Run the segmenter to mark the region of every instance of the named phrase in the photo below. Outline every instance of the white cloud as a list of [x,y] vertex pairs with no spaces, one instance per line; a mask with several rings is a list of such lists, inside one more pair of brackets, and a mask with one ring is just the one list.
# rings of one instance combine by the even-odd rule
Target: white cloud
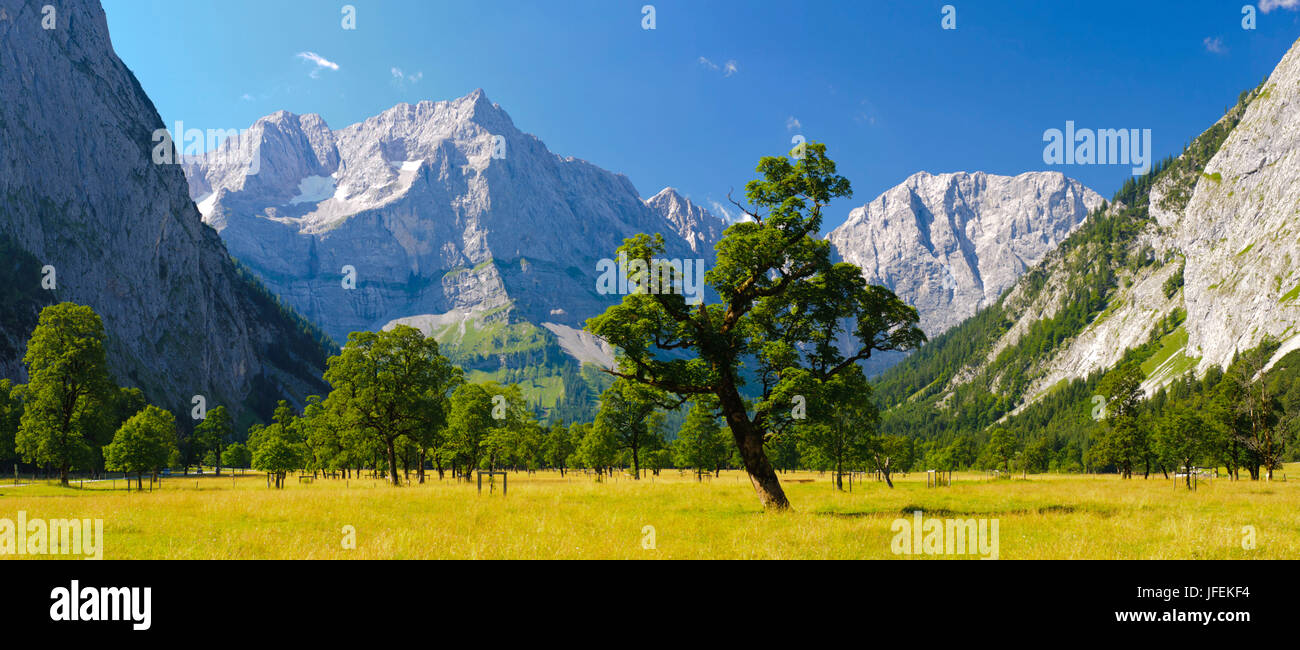
[[395,83],[400,86],[403,86],[408,83],[412,84],[417,83],[422,79],[422,71],[407,75],[401,69],[393,66],[390,70],[392,77]]
[[874,106],[869,100],[864,98],[860,100],[853,116],[854,120],[859,123],[863,123],[874,126],[877,122],[876,117],[877,112]]
[[698,64],[712,71],[722,71],[724,77],[729,77],[738,72],[738,63],[734,60],[727,60],[724,64],[720,65],[716,63],[704,56],[700,56],[697,60]]
[[738,210],[734,216],[731,210],[716,200],[709,199],[710,209],[713,215],[717,217],[729,225],[735,223],[753,221],[752,217]]
[[314,67],[309,75],[313,78],[317,78],[322,69],[328,69],[334,71],[339,70],[339,64],[328,60],[316,53],[309,51],[297,53],[296,57],[314,64]]
[[797,130],[802,128],[802,124],[797,118],[793,116],[788,116],[786,123],[786,129],[792,131]]
[[246,101],[254,101],[254,97],[250,94],[246,93],[242,95],[241,96],[241,100]]
[[1261,0],[1259,4],[1260,11],[1264,13],[1268,13],[1274,9],[1279,8],[1290,10],[1297,10],[1300,6],[1300,0]]
[[1218,37],[1206,37],[1203,42],[1206,50],[1211,53],[1222,54],[1226,52],[1227,48],[1223,45],[1222,38]]

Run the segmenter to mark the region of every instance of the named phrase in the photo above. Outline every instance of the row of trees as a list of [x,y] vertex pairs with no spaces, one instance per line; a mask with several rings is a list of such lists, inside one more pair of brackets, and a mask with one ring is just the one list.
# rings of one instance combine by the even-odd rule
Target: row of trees
[[1171,469],[1180,469],[1189,476],[1195,466],[1223,466],[1234,480],[1244,468],[1252,480],[1270,479],[1288,457],[1288,448],[1300,431],[1300,391],[1294,379],[1300,370],[1300,355],[1290,354],[1270,370],[1267,365],[1279,346],[1269,339],[1259,346],[1239,354],[1226,372],[1214,369],[1199,380],[1188,376],[1156,394],[1151,400],[1142,401],[1142,370],[1131,364],[1115,369],[1100,383],[1109,410],[1106,423],[1088,453],[1097,465],[1112,465],[1125,479],[1140,471],[1147,477],[1155,470],[1167,475]]
[[146,403],[139,389],[117,387],[108,375],[103,324],[91,308],[66,302],[43,308],[23,359],[30,379],[26,384],[15,384],[9,379],[0,380],[0,459],[18,457],[29,463],[50,468],[66,487],[72,469],[112,470],[135,473],[140,484],[143,474],[164,466],[177,455],[175,419],[169,412]]
[[[25,356],[30,381],[22,386],[0,380],[0,458],[14,457],[55,470],[65,485],[72,469],[132,472],[141,486],[144,475],[168,467],[187,468],[193,464],[252,468],[270,473],[280,487],[290,471],[341,472],[345,477],[363,469],[380,470],[397,485],[413,472],[422,483],[427,468],[470,480],[475,469],[593,469],[600,477],[627,467],[634,478],[670,467],[693,468],[699,476],[744,464],[733,437],[724,431],[717,399],[702,395],[689,403],[656,388],[619,378],[603,393],[594,423],[542,423],[529,408],[519,386],[471,382],[439,352],[437,342],[408,327],[354,333],[340,353],[327,361],[328,396],[310,396],[301,412],[281,400],[268,424],[253,424],[240,436],[225,406],[214,406],[187,436],[180,433],[173,413],[146,403],[139,390],[116,388],[107,373],[102,322],[90,308],[65,302],[44,309]],[[887,474],[909,467],[911,452],[906,440],[872,437],[875,419],[865,379],[855,370],[813,400],[812,415],[773,442],[782,469],[804,466],[841,471],[864,469],[864,463]],[[674,440],[666,427],[667,412],[681,408],[689,411]]]
[[[280,487],[290,471],[350,473],[377,469],[398,485],[413,472],[422,483],[427,469],[469,480],[476,469],[593,469],[600,477],[626,467],[634,478],[668,468],[691,468],[698,476],[744,465],[733,436],[725,430],[716,397],[707,394],[688,401],[647,385],[620,377],[602,395],[594,423],[541,422],[531,411],[518,386],[470,382],[438,352],[437,343],[410,327],[354,334],[339,355],[329,359],[325,377],[333,389],[326,397],[311,396],[300,412],[281,400],[269,424],[255,424],[239,437],[224,406],[213,407],[188,437],[179,436],[173,414],[145,402],[139,391],[112,386],[104,361],[102,324],[90,308],[66,303],[45,308],[25,356],[31,381],[22,386],[0,379],[0,458],[15,456],[54,468],[65,483],[70,468],[101,468],[134,474],[141,487],[144,474],[186,465],[180,447],[208,466],[251,467],[271,474]],[[1298,423],[1300,355],[1290,355],[1269,373],[1262,372],[1277,344],[1267,343],[1242,355],[1226,372],[1212,371],[1200,380],[1185,379],[1143,401],[1141,370],[1127,363],[1101,379],[1106,412],[1090,447],[1081,453],[1093,470],[1115,470],[1122,475],[1180,472],[1211,464],[1226,467],[1234,478],[1244,468],[1254,480],[1279,468]],[[875,471],[892,487],[892,474],[920,468],[951,469],[982,468],[1039,472],[1054,469],[1054,448],[1045,435],[1029,439],[994,426],[981,441],[962,435],[944,444],[877,432],[878,417],[866,378],[854,367],[828,380],[792,383],[781,398],[794,405],[788,427],[772,433],[765,444],[776,470],[810,469],[832,471],[840,488],[845,471]],[[665,425],[667,412],[680,407],[688,412],[674,439]]]

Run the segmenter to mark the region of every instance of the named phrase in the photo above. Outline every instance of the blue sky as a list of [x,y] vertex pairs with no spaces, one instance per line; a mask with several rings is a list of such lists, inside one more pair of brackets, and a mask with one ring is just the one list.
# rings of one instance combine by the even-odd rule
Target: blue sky
[[[1255,31],[1242,29],[1242,2],[878,1],[566,0],[562,2],[302,0],[103,0],[115,49],[137,76],[169,127],[179,119],[189,128],[243,128],[275,110],[320,114],[336,130],[402,102],[451,99],[481,87],[525,131],[538,135],[554,153],[575,156],[628,176],[645,198],[670,184],[707,208],[725,202],[730,187],[740,195],[760,156],[788,152],[793,135],[824,142],[855,190],[854,198],[834,205],[824,229],[842,222],[848,212],[915,172],[982,171],[1004,174],[1055,168],[1109,197],[1131,173],[1130,166],[1045,165],[1043,131],[1074,121],[1079,127],[1151,129],[1156,159],[1175,153],[1270,72],[1300,33],[1300,0],[1258,0]],[[956,29],[942,30],[944,4],[955,7]],[[355,6],[355,30],[343,30],[343,5]],[[655,30],[643,30],[643,4],[654,5]]]

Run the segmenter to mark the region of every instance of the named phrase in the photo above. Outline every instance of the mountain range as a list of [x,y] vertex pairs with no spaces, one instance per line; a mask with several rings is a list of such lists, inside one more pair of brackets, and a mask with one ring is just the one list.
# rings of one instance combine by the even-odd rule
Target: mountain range
[[[208,224],[220,232],[234,255],[252,268],[275,293],[341,342],[351,331],[383,328],[399,322],[414,324],[454,347],[474,348],[485,338],[502,348],[555,336],[570,356],[583,361],[609,361],[608,351],[582,335],[583,322],[619,298],[597,293],[598,260],[612,258],[624,239],[640,232],[663,234],[669,258],[709,258],[725,224],[669,188],[645,202],[628,179],[581,160],[552,154],[537,137],[519,131],[505,112],[478,90],[453,101],[401,104],[357,124],[332,131],[319,116],[279,112],[256,121],[240,139],[185,163],[191,194]],[[343,286],[347,269],[355,272],[355,285]]]
[[[274,292],[341,342],[352,331],[409,323],[440,339],[456,359],[489,373],[504,368],[498,353],[557,348],[574,361],[609,365],[613,352],[581,328],[619,298],[596,293],[598,260],[611,258],[622,239],[641,232],[663,235],[668,257],[712,260],[713,248],[727,224],[670,187],[643,201],[629,180],[583,161],[553,154],[534,136],[520,132],[505,111],[479,90],[457,100],[400,105],[335,132],[318,116],[279,112],[257,120],[238,141],[185,161],[192,197],[235,256],[254,270]],[[984,174],[918,174],[850,215],[849,221],[828,235],[845,259],[863,266],[870,281],[887,285],[921,310],[924,324],[938,334],[999,295],[1022,272],[1082,222],[1101,197],[1057,172],[1006,177]],[[355,288],[343,285],[344,269],[355,270]]]
[[[95,307],[109,332],[109,360],[119,383],[142,387],[154,402],[181,412],[197,393],[247,414],[265,414],[272,394],[298,401],[319,390],[325,355],[351,332],[411,323],[435,338],[471,376],[521,382],[539,407],[589,408],[600,382],[582,369],[610,364],[613,350],[582,329],[585,321],[621,298],[597,291],[599,270],[625,238],[642,232],[662,235],[668,258],[713,260],[713,247],[729,224],[669,187],[644,200],[627,177],[551,151],[478,90],[456,100],[399,105],[335,131],[319,115],[276,112],[210,152],[165,165],[152,160],[162,120],[137,81],[112,50],[102,9],[92,0],[69,1],[59,30],[42,31],[36,5],[4,0],[0,32],[12,56],[0,70],[0,118],[1,270],[11,278],[0,290],[0,372],[20,379],[22,348],[42,304],[68,299]],[[850,213],[844,224],[826,234],[838,256],[919,309],[922,327],[933,340],[915,354],[878,359],[882,405],[975,410],[994,420],[1013,416],[1071,382],[1086,380],[1139,355],[1150,392],[1188,372],[1204,372],[1269,337],[1280,342],[1279,356],[1300,347],[1300,278],[1293,266],[1298,256],[1300,59],[1294,46],[1270,77],[1181,153],[1125,185],[1110,202],[1063,174],[916,173]],[[57,276],[56,289],[41,288],[50,272]],[[26,90],[39,77],[42,93]]]

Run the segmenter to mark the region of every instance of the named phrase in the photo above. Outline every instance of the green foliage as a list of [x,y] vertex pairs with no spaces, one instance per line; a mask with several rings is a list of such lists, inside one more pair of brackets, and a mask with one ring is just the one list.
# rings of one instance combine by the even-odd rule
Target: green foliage
[[1119,366],[1102,379],[1099,389],[1105,400],[1107,426],[1101,429],[1092,452],[1092,458],[1095,462],[1115,465],[1124,478],[1129,478],[1135,465],[1148,451],[1147,427],[1139,420],[1139,411],[1143,395],[1141,384],[1144,377],[1138,365],[1130,363]]
[[272,436],[262,441],[252,456],[252,465],[253,469],[270,473],[274,476],[276,488],[282,488],[285,476],[288,472],[301,467],[302,461],[299,448],[284,438],[277,436]]
[[601,396],[600,407],[594,423],[595,428],[604,430],[614,438],[618,449],[627,450],[631,457],[634,478],[640,479],[641,455],[643,451],[653,451],[663,448],[666,444],[663,427],[664,419],[662,411],[675,409],[682,401],[672,401],[664,392],[646,385],[619,378]]
[[613,432],[608,428],[592,426],[586,426],[579,429],[583,434],[578,444],[576,459],[581,466],[595,470],[599,476],[611,468],[616,461],[618,449],[618,443]]
[[401,440],[409,440],[427,449],[437,441],[437,432],[445,427],[449,408],[447,393],[461,382],[461,371],[440,354],[437,342],[411,327],[400,325],[391,330],[378,332],[354,332],[339,355],[329,359],[325,379],[333,388],[327,400],[331,402],[330,412],[335,413],[340,426],[350,435],[372,443],[385,451],[392,483],[398,485],[396,448]]
[[23,410],[20,386],[15,386],[10,379],[0,379],[0,461],[7,460],[15,457],[15,437],[17,433]]
[[[451,395],[450,438],[444,453],[446,459],[462,467],[466,480],[470,480],[472,472],[481,467],[492,469],[503,466],[539,467],[544,459],[547,447],[541,428],[533,418],[517,385],[503,386],[494,382],[481,384],[466,383],[459,386]],[[559,442],[560,449],[552,450],[558,454],[568,445]]]
[[1166,298],[1172,298],[1184,285],[1184,276],[1185,264],[1180,263],[1177,271],[1168,278],[1163,285],[1163,291]]
[[550,420],[568,422],[593,420],[595,416],[598,393],[606,388],[612,383],[605,374],[571,363],[566,363],[561,367],[560,376],[562,388],[562,396],[550,413]]
[[684,423],[672,445],[674,463],[681,468],[692,468],[696,470],[697,478],[705,473],[719,471],[730,457],[728,445],[731,436],[724,431],[718,421],[716,399],[705,396],[693,401]]
[[251,460],[253,469],[266,472],[275,478],[275,487],[282,488],[286,474],[290,471],[304,467],[305,447],[300,424],[289,404],[281,399],[275,411],[272,423],[265,427],[258,427],[249,433],[249,447],[252,453]]
[[907,436],[895,435],[879,435],[870,437],[867,454],[871,468],[882,475],[889,487],[893,488],[891,473],[898,471],[908,471],[915,463],[917,450],[915,440]]
[[91,308],[70,303],[62,303],[42,309],[38,324],[29,342],[24,361],[28,369],[29,381],[24,391],[24,408],[15,442],[17,450],[27,462],[51,465],[59,469],[61,482],[66,485],[69,470],[74,466],[88,466],[93,460],[91,444],[113,393],[113,387],[108,375],[105,351],[105,335],[101,321]]
[[[216,406],[207,412],[204,420],[196,426],[191,437],[194,448],[192,452],[196,457],[202,457],[210,452],[216,460],[220,459],[224,447],[233,436],[233,425],[230,417],[224,406]],[[220,463],[211,463],[216,466],[217,474],[220,475]]]
[[1177,466],[1181,466],[1185,472],[1187,486],[1191,488],[1191,474],[1198,461],[1206,456],[1212,448],[1212,439],[1207,434],[1210,430],[1193,409],[1183,405],[1168,408],[1157,425],[1152,443],[1158,455],[1173,460]]
[[[716,264],[704,277],[721,303],[690,305],[682,294],[635,292],[588,322],[589,329],[618,348],[618,376],[687,398],[713,394],[738,444],[741,458],[763,505],[779,509],[789,506],[763,446],[769,432],[791,428],[789,390],[793,383],[825,381],[878,351],[912,349],[923,341],[916,312],[883,287],[866,285],[857,266],[831,263],[829,242],[818,238],[825,206],[834,198],[851,196],[850,183],[838,174],[822,143],[807,143],[793,160],[786,157],[763,157],[756,169],[760,177],[746,184],[750,220],[730,226],[716,247]],[[627,240],[618,251],[652,269],[664,251],[663,237],[642,234]],[[748,377],[759,385],[743,393]],[[843,352],[840,342],[853,340],[852,349]],[[750,404],[743,394],[758,395]]]
[[104,448],[106,469],[136,474],[138,482],[143,473],[156,471],[167,465],[169,458],[176,450],[176,432],[174,416],[168,411],[149,405],[126,421],[117,432],[111,444]]
[[1021,444],[1015,434],[999,426],[991,432],[987,449],[991,457],[1006,470],[1011,470],[1011,462],[1016,456],[1020,449]]
[[860,368],[856,365],[822,382],[807,382],[799,388],[807,396],[809,408],[806,419],[798,420],[794,429],[799,437],[801,457],[812,467],[836,472],[836,486],[842,489],[841,472],[864,469],[878,420],[878,413],[870,398],[870,388]]
[[227,446],[220,456],[221,464],[233,468],[250,468],[252,460],[252,455],[246,446],[241,443],[236,442]]
[[570,459],[577,449],[577,442],[574,437],[574,428],[565,425],[561,420],[552,424],[543,443],[543,458],[549,466],[559,469],[563,476],[569,464]]

